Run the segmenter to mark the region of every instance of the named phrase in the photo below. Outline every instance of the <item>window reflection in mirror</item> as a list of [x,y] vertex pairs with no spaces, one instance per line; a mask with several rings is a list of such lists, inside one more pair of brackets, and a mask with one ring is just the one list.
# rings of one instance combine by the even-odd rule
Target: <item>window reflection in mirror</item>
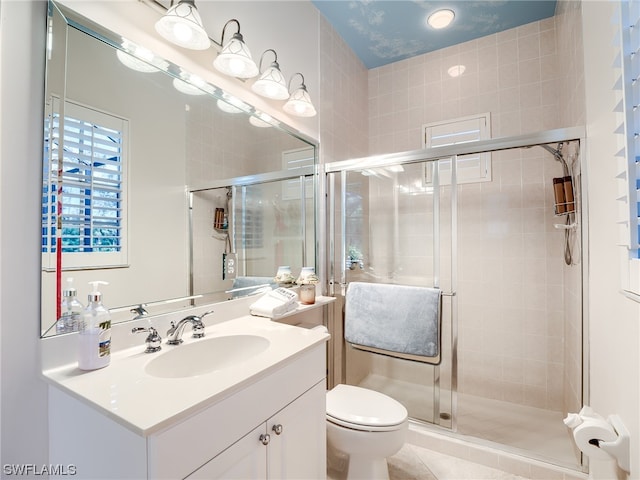
[[[167,312],[200,302],[222,301],[239,295],[231,290],[251,279],[272,279],[280,263],[300,269],[303,265],[315,265],[315,199],[312,181],[317,150],[313,142],[284,126],[255,126],[251,115],[232,105],[229,97],[214,86],[197,82],[175,65],[156,59],[152,61],[170,72],[148,67],[146,73],[131,68],[131,55],[116,54],[123,40],[58,5],[50,4],[51,47],[48,55],[43,183],[43,228],[42,333],[52,335],[66,279],[73,277],[79,300],[85,304],[91,280],[108,281],[102,290],[105,305],[112,310],[114,322],[133,319],[132,307],[143,303],[150,314]],[[236,267],[231,276],[223,268],[225,258],[235,259]],[[216,209],[222,209],[226,228],[216,223]],[[112,128],[109,119],[119,119],[122,127]],[[163,303],[183,297],[187,300]],[[100,30],[100,39],[91,34]]]

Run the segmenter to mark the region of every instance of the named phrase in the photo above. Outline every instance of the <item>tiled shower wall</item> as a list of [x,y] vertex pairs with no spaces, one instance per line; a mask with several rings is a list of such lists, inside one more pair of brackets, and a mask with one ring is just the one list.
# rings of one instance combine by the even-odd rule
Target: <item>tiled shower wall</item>
[[[565,335],[577,333],[569,325],[580,325],[580,308],[565,308],[565,296],[577,293],[565,287],[565,277],[571,277],[574,285],[579,285],[579,267],[568,268],[569,274],[565,274],[563,254],[563,233],[552,225],[563,221],[553,217],[551,178],[563,174],[559,164],[541,148],[493,153],[493,177],[491,182],[461,185],[459,191],[459,391],[561,411],[573,404],[573,395],[562,386],[570,378],[579,377],[574,364],[566,365]],[[492,137],[517,135],[578,124],[579,117],[568,124],[561,106],[561,86],[571,88],[560,65],[556,20],[548,19],[369,71],[369,155],[421,149],[421,128],[425,123],[490,112]],[[461,77],[449,78],[447,68],[462,63],[467,69]]]
[[[557,35],[558,55],[558,67],[561,73],[559,87],[560,123],[565,126],[586,125],[586,115],[584,75],[583,36],[581,22],[581,2],[569,0],[560,0],[558,4],[555,18]],[[589,400],[582,397],[582,302],[582,278],[587,276],[586,265],[582,264],[564,268],[565,334],[565,379],[564,383],[565,411],[577,411]],[[582,176],[578,174],[576,188],[580,187]]]

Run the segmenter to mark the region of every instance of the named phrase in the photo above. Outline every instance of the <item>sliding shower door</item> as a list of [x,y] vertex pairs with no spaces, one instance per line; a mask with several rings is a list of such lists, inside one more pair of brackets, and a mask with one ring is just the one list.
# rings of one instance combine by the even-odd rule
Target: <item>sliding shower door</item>
[[355,281],[441,288],[443,292],[442,325],[442,361],[439,366],[360,351],[345,344],[343,351],[344,357],[343,382],[368,388],[382,392],[401,402],[408,409],[410,417],[417,420],[451,427],[454,389],[452,345],[453,341],[452,322],[455,309],[455,267],[451,252],[455,250],[455,221],[456,201],[451,172],[445,179],[442,173],[444,161],[389,165],[373,168],[355,168],[329,174],[333,269],[330,273],[336,295],[342,300],[348,284]]

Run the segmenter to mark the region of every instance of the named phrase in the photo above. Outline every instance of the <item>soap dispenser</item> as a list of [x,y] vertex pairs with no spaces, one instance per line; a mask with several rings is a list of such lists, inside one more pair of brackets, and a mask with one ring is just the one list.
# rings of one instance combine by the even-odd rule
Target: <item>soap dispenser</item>
[[98,291],[99,285],[108,285],[108,283],[103,281],[94,281],[89,283],[92,287],[92,291],[88,296],[88,303],[83,315],[79,331],[79,354],[78,367],[82,370],[92,370],[105,367],[110,364],[111,322],[110,313],[102,303],[102,294]]
[[63,295],[61,305],[61,315],[56,324],[56,333],[60,334],[73,332],[78,330],[82,320],[83,311],[84,307],[77,298],[77,292],[73,285],[73,278],[70,277],[66,279],[67,285],[65,289],[63,289]]

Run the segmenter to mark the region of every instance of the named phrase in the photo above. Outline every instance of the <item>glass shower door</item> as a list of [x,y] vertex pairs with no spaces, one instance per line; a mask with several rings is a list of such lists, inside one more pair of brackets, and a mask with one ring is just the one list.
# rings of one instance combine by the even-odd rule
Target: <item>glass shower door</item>
[[383,392],[405,405],[412,419],[451,427],[453,400],[452,394],[453,380],[452,355],[453,281],[452,245],[455,234],[454,227],[455,195],[450,184],[440,186],[437,162],[420,162],[407,164],[329,173],[335,201],[333,209],[334,282],[343,285],[341,291],[336,293],[344,295],[347,284],[354,281],[442,288],[443,293],[442,315],[442,360],[439,366],[365,352],[344,345],[344,382]]

